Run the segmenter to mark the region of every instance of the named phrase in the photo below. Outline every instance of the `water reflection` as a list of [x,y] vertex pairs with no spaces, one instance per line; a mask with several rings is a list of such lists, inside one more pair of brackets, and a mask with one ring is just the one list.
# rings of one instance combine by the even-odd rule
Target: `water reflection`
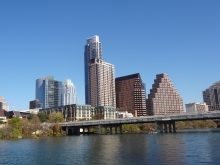
[[154,135],[140,134],[105,135],[97,135],[73,136],[54,138],[23,139],[19,140],[0,140],[0,164],[57,164],[61,165],[76,164],[84,165],[91,164],[127,164],[125,165],[134,164],[196,164],[200,163],[205,164],[220,164],[220,153],[219,149],[220,145],[220,132],[194,132],[190,133],[186,133],[158,134]]

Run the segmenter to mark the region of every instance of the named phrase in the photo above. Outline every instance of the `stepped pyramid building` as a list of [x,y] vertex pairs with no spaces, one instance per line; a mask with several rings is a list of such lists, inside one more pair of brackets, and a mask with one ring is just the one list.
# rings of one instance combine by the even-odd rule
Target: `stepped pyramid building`
[[183,113],[183,102],[181,97],[180,99],[180,96],[169,78],[167,74],[158,74],[157,76],[156,74],[156,79],[154,80],[154,84],[152,85],[152,89],[150,90],[150,94],[148,95],[148,99],[146,99],[146,103],[147,113],[149,115],[159,115],[172,114]]

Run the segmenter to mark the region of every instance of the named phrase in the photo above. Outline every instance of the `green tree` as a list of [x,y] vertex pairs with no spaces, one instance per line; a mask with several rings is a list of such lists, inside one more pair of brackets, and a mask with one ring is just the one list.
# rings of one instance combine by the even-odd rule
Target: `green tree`
[[41,122],[45,122],[49,119],[49,115],[43,112],[39,112],[37,115],[38,117]]
[[22,135],[22,126],[23,124],[22,119],[20,119],[17,115],[16,117],[11,119],[12,120],[8,120],[8,124],[12,126],[13,128],[13,130],[10,134],[11,137],[17,138],[17,137]]
[[64,117],[62,113],[60,112],[52,112],[49,116],[49,122],[54,123],[56,123],[59,122],[57,123],[62,122],[64,121]]
[[34,116],[35,115],[30,113],[27,118],[29,121],[33,119]]

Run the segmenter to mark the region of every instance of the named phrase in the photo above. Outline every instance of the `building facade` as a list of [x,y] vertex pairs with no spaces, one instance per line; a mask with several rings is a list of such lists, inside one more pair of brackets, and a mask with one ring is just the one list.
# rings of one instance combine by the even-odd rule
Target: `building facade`
[[64,105],[77,104],[78,102],[77,96],[76,93],[76,88],[73,83],[72,83],[70,79],[66,79],[63,84],[62,97],[62,105]]
[[99,38],[98,36],[94,36],[92,37],[87,39],[87,43],[85,46],[84,59],[85,81],[85,103],[94,106],[111,106],[115,107],[116,106],[115,99],[115,80],[114,65],[113,65],[102,60],[102,54],[101,43],[99,42]]
[[53,76],[47,76],[40,78],[36,80],[36,95],[35,99],[40,101],[42,103],[42,107],[45,108],[60,106],[62,101],[62,82],[56,80],[55,81]]
[[117,109],[129,112],[130,113],[135,114],[135,111],[137,111],[137,116],[145,116],[147,115],[146,108],[146,97],[144,87],[139,73],[135,73],[137,74],[127,75],[128,76],[119,77],[115,79],[116,99],[116,105]]
[[105,62],[105,61],[95,58],[97,59],[92,59],[90,62],[90,81],[89,85],[90,97],[89,99],[92,106],[111,106],[115,107],[116,106],[115,101],[115,92],[114,69],[114,65]]
[[66,121],[72,121],[87,120],[91,120],[93,116],[98,115],[102,116],[101,117],[101,119],[115,119],[115,115],[116,109],[115,107],[105,106],[94,107],[90,105],[73,104],[71,105],[61,106],[57,107],[41,109],[38,111],[43,112],[49,114],[53,112],[61,112],[63,115]]
[[3,110],[9,111],[9,106],[4,98],[0,95],[0,109],[5,109]]
[[29,102],[29,109],[42,108],[42,103],[38,100],[33,100]]
[[154,80],[154,84],[152,85],[152,89],[150,90],[150,94],[148,94],[148,99],[146,99],[147,110],[147,114],[150,115],[157,115],[174,114],[183,113],[183,103],[182,99],[175,88],[168,76],[167,74],[158,74],[157,76],[156,74],[156,79]]
[[220,103],[220,81],[219,81],[215,83],[214,84],[204,91],[203,92],[203,98],[204,102],[208,105],[219,105]]
[[84,58],[84,67],[85,83],[85,102],[86,104],[90,104],[91,100],[90,99],[90,92],[89,88],[90,84],[90,70],[89,68],[90,60],[95,58],[102,59],[102,53],[101,42],[99,42],[99,36],[94,36],[92,37],[87,39],[87,44],[85,45]]
[[196,103],[198,102],[194,103],[185,104],[186,109],[186,113],[190,113],[203,112],[207,112],[208,110],[208,105],[205,103]]

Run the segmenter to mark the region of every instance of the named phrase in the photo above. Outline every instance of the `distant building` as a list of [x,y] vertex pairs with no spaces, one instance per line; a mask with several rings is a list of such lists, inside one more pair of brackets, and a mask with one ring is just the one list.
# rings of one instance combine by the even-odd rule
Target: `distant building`
[[62,105],[78,104],[76,103],[78,103],[77,98],[76,92],[76,88],[73,83],[72,83],[70,79],[66,79],[63,84],[62,89],[63,87],[62,93],[63,91],[62,96]]
[[62,82],[55,80],[54,81],[54,76],[47,76],[40,78],[36,80],[36,95],[35,99],[42,103],[42,107],[45,108],[60,106],[62,101]]
[[204,91],[203,92],[203,98],[204,102],[208,105],[219,105],[220,103],[220,81],[219,81],[215,83],[214,84]]
[[29,109],[42,108],[42,103],[38,100],[33,100],[29,102]]
[[116,118],[130,118],[135,116],[131,113],[126,112],[128,111],[117,111],[116,114]]
[[9,111],[9,106],[4,98],[0,95],[0,109],[5,109],[3,110]]
[[208,105],[205,103],[196,103],[198,102],[194,103],[185,104],[186,109],[186,113],[190,113],[201,112],[207,112],[208,110]]
[[87,43],[85,46],[84,58],[85,78],[85,103],[94,106],[114,106],[115,108],[115,84],[114,80],[115,76],[114,71],[114,65],[113,65],[102,60],[102,51],[101,42],[99,42],[99,36],[94,36],[92,37],[87,39]]
[[115,115],[116,109],[115,107],[105,106],[94,107],[90,105],[83,105],[77,104],[74,104],[70,105],[62,106],[50,108],[40,109],[39,112],[44,112],[48,114],[52,113],[53,112],[60,112],[63,114],[66,121],[71,121],[86,120],[90,120],[93,116],[98,115],[100,115],[102,119],[115,119]]
[[150,90],[150,94],[148,94],[148,99],[146,100],[147,110],[147,114],[150,115],[157,115],[174,114],[183,113],[183,102],[181,97],[180,99],[180,96],[169,78],[167,74],[158,74],[157,76],[156,74],[156,79],[154,80],[154,84],[152,85],[152,89]]
[[116,78],[115,80],[116,100],[116,105],[117,109],[124,111],[126,111],[135,115],[135,111],[137,111],[137,116],[145,116],[147,115],[146,108],[146,97],[144,87],[139,73],[134,74],[121,77]]

